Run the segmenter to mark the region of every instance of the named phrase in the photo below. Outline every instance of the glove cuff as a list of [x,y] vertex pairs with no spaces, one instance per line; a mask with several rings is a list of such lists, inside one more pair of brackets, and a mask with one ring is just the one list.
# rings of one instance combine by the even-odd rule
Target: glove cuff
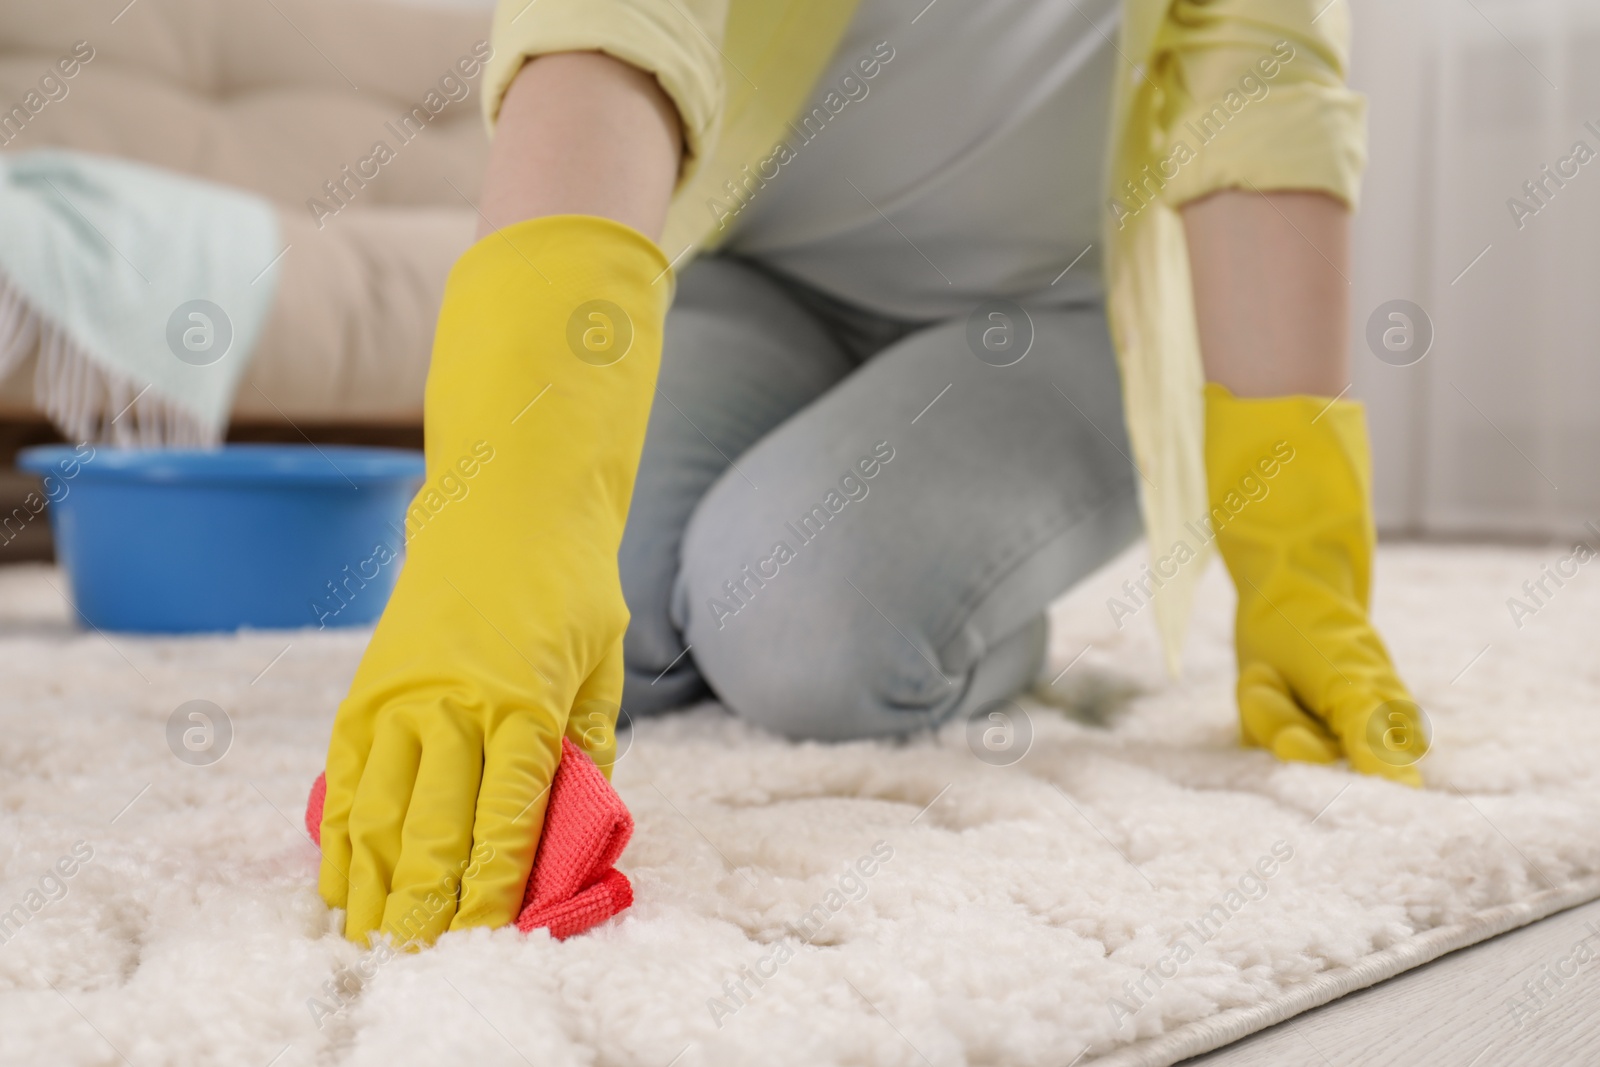
[[565,214],[529,220],[488,235],[465,253],[450,274],[441,310],[425,398],[425,438],[430,478],[482,445],[509,457],[508,464],[529,466],[527,488],[543,483],[542,500],[599,501],[610,514],[611,535],[619,536],[639,458],[659,363],[662,330],[673,287],[672,268],[657,246],[640,232],[613,220]]
[[605,295],[600,289],[642,289],[659,286],[662,312],[670,303],[676,280],[665,254],[651,238],[622,222],[599,216],[569,214],[538,217],[506,226],[478,240],[455,262],[446,285],[446,305],[455,288],[520,283],[530,286],[530,294],[539,292],[534,283],[546,288],[546,295],[594,289],[597,296]]

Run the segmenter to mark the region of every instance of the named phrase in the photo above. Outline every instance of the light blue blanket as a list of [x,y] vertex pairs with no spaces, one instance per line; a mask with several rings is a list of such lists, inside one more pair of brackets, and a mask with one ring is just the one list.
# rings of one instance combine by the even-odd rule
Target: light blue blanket
[[283,246],[272,205],[255,195],[141,164],[83,153],[54,149],[0,154],[0,374],[36,354],[35,399],[63,432],[76,439],[98,438],[138,444],[208,444],[219,440],[226,427],[233,397],[272,305]]

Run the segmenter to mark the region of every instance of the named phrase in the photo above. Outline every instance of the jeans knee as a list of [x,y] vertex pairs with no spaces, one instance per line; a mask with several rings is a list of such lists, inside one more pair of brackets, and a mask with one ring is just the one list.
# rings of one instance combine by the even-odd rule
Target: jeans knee
[[[942,689],[954,685],[954,678],[947,684],[936,669],[925,663],[895,663],[894,649],[864,648],[860,644],[840,642],[830,648],[814,643],[803,649],[776,644],[752,629],[748,634],[726,633],[722,641],[706,650],[700,667],[710,687],[731,711],[748,721],[786,738],[840,741],[902,734],[933,725]],[[896,676],[915,676],[911,685],[894,685]]]
[[760,583],[736,580],[743,570],[721,580],[694,581],[692,569],[684,591],[686,634],[701,673],[717,697],[736,715],[782,736],[796,739],[845,740],[901,734],[933,724],[959,698],[963,680],[940,669],[937,651],[913,619],[889,624],[842,575],[831,573],[781,573]]

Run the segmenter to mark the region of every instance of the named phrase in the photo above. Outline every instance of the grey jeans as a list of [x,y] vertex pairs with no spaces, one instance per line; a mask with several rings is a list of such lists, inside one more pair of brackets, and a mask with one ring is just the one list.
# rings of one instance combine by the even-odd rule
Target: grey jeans
[[1116,367],[1100,307],[1030,309],[1033,343],[1021,360],[1004,367],[977,357],[965,319],[931,324],[898,323],[852,307],[739,259],[721,255],[687,268],[666,323],[660,380],[620,556],[623,588],[632,616],[625,643],[627,671],[623,706],[631,716],[659,713],[714,693],[731,711],[786,736],[835,740],[906,733],[968,712],[1029,686],[1042,664],[1047,603],[1131,542],[1139,530],[1138,511]]

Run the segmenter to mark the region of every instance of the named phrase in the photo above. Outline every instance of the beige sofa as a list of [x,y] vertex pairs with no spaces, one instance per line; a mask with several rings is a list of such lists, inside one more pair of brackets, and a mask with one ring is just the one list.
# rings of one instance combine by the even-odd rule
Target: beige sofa
[[[433,321],[449,266],[473,240],[476,198],[488,149],[477,98],[489,30],[488,11],[454,11],[367,0],[53,0],[2,0],[0,18],[0,152],[60,146],[129,158],[254,191],[277,206],[285,246],[275,307],[234,403],[235,426],[275,423],[401,426],[418,424]],[[36,420],[30,365],[0,381],[0,420]],[[381,140],[394,154],[368,181],[357,173]],[[66,76],[75,56],[93,55]]]

